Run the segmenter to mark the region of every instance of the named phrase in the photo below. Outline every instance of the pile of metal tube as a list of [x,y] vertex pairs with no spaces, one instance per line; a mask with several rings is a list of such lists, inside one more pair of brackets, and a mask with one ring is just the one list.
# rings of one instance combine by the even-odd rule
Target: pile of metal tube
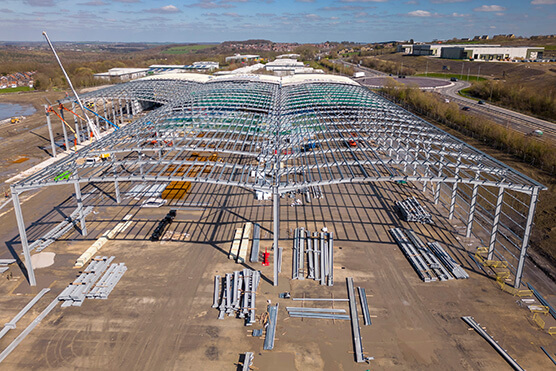
[[304,228],[296,228],[294,232],[294,238],[292,264],[292,279],[304,280],[305,278],[312,279],[319,281],[321,285],[333,286],[333,232],[316,232],[312,233]]
[[214,284],[214,299],[212,307],[220,309],[218,319],[224,319],[225,315],[232,316],[245,319],[245,325],[248,326],[255,323],[256,293],[261,278],[260,271],[245,269],[242,271],[235,271],[232,273],[227,273],[224,278],[216,274]]

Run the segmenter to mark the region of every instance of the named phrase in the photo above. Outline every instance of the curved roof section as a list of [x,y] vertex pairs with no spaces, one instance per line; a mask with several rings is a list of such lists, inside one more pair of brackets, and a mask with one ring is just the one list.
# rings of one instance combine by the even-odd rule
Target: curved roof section
[[[326,79],[317,79],[313,76],[285,79],[292,83],[267,82],[263,77],[210,78],[204,84],[193,80],[149,78],[117,85],[85,95],[83,99],[117,99],[124,97],[138,101],[158,102],[164,105],[61,161],[22,181],[16,186],[23,189],[72,182],[145,181],[186,181],[224,184],[264,190],[278,188],[281,192],[319,185],[353,182],[392,181],[399,180],[427,182],[463,183],[506,188],[525,193],[543,186],[518,172],[348,79],[328,75]],[[111,161],[90,163],[84,159],[109,152]],[[71,174],[65,179],[54,180],[62,171]]]

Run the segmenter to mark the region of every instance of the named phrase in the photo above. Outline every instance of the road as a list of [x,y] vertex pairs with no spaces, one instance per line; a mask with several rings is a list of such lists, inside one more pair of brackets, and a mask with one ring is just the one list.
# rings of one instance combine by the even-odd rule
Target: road
[[440,94],[445,96],[457,103],[462,107],[469,107],[469,111],[485,116],[498,123],[509,127],[525,134],[530,134],[535,130],[541,130],[544,134],[539,139],[546,141],[556,141],[556,124],[540,119],[487,103],[479,105],[476,100],[471,99],[460,96],[457,92],[471,85],[467,82],[459,81],[452,86],[436,90]]

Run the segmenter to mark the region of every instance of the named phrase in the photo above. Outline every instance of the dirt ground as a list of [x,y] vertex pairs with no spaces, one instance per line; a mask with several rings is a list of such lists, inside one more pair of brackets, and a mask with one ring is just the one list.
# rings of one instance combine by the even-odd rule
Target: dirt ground
[[[102,247],[101,254],[117,256],[115,262],[125,262],[128,270],[107,300],[86,300],[82,307],[56,308],[19,346],[2,364],[5,369],[67,370],[71,369],[212,370],[233,369],[245,351],[255,352],[254,366],[262,370],[429,370],[433,369],[458,370],[510,369],[501,357],[459,318],[471,314],[526,369],[550,369],[551,363],[538,347],[554,348],[554,338],[536,327],[529,310],[516,304],[516,298],[499,290],[494,281],[477,268],[464,249],[474,249],[473,241],[453,236],[454,228],[437,212],[434,226],[400,223],[392,203],[414,191],[410,188],[389,184],[361,184],[324,188],[325,199],[292,208],[287,197],[281,200],[281,244],[284,249],[284,261],[278,287],[271,286],[272,268],[256,264],[237,265],[227,257],[235,229],[248,220],[262,225],[262,250],[271,246],[272,228],[271,204],[267,201],[256,201],[251,191],[214,185],[196,185],[185,203],[170,205],[178,210],[176,221],[170,226],[174,236],[168,241],[152,242],[147,239],[168,209],[139,209],[135,200],[125,196],[130,185],[122,185],[123,202],[116,206],[110,185],[90,185],[83,188],[87,205],[94,205],[96,214],[88,216],[88,237],[82,237],[76,230],[45,250],[56,253],[54,265],[36,270],[39,286],[31,291],[20,270],[12,266],[13,279],[0,281],[1,321],[8,322],[41,287],[49,287],[53,290],[0,341],[0,347],[5,348],[19,333],[78,273],[72,267],[77,257],[105,231],[113,227],[127,214],[133,214],[133,226]],[[250,336],[253,328],[263,328],[260,323],[244,328],[242,320],[230,317],[218,321],[218,311],[211,308],[213,293],[213,277],[245,267],[261,270],[263,278],[257,297],[257,316],[264,312],[267,300],[280,303],[275,348],[271,351],[262,350],[263,339]],[[357,286],[366,287],[373,325],[361,327],[365,354],[375,359],[368,365],[354,363],[350,322],[288,318],[285,307],[300,303],[278,298],[278,293],[288,291],[294,296],[347,298],[345,277],[353,277]],[[395,226],[411,227],[424,239],[441,241],[470,274],[470,279],[425,283],[420,280],[387,231]],[[326,225],[335,235],[335,286],[324,287],[311,280],[291,281],[291,231],[300,225],[314,231]],[[34,240],[76,207],[67,187],[54,187],[39,192],[24,203],[23,210],[28,226],[29,239]],[[0,217],[2,240],[19,252],[16,227],[10,211]],[[545,293],[555,293],[555,286],[550,281],[527,274],[533,267],[527,266],[526,277]],[[346,303],[335,303],[334,308],[348,308]],[[329,303],[303,305],[330,307]],[[10,255],[2,246],[2,259]],[[201,210],[188,204],[205,204]]]

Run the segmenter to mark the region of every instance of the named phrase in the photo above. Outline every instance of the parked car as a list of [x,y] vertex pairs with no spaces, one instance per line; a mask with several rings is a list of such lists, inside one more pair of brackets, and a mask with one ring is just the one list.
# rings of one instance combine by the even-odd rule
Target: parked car
[[476,102],[480,105],[484,105],[486,103],[482,100],[478,100],[480,101]]
[[461,110],[466,111],[470,110],[470,107],[466,106],[465,106],[461,108]]
[[459,80],[457,78],[453,77],[449,79],[451,80],[450,81],[456,82]]

